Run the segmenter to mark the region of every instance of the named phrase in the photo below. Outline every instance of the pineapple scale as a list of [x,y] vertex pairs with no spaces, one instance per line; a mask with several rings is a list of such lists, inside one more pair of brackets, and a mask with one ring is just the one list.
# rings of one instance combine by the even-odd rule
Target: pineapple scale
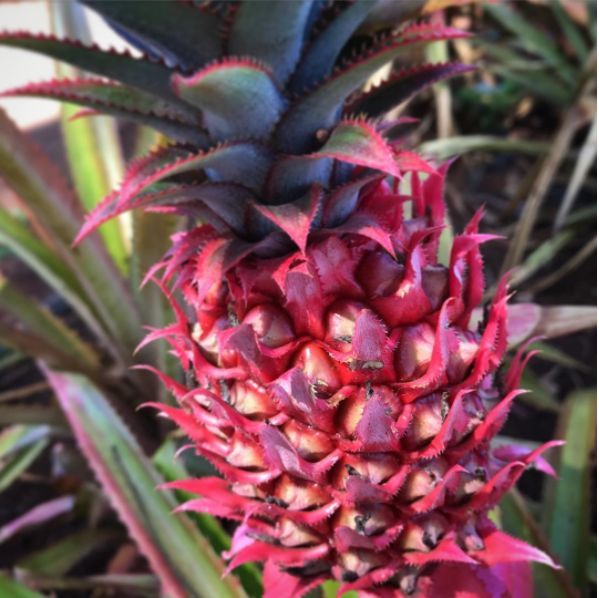
[[[517,393],[523,358],[516,359],[505,377],[497,371],[506,348],[507,286],[503,280],[482,324],[475,330],[469,328],[472,312],[483,299],[481,244],[494,238],[477,232],[480,212],[455,240],[447,268],[436,262],[443,216],[443,166],[422,184],[414,174],[411,199],[397,193],[398,185],[379,178],[364,187],[349,225],[340,230],[311,232],[303,249],[270,255],[268,249],[234,251],[236,240],[205,225],[179,235],[164,265],[175,287],[181,288],[190,316],[174,303],[179,322],[164,333],[195,383],[191,390],[161,375],[179,400],[181,409],[158,407],[186,432],[198,453],[210,461],[224,476],[174,482],[171,487],[184,488],[200,496],[182,507],[239,522],[228,557],[231,569],[249,561],[265,561],[267,575],[286,576],[288,596],[298,596],[331,576],[343,583],[342,590],[358,589],[363,596],[435,596],[456,564],[493,576],[493,568],[509,562],[527,560],[551,561],[543,553],[498,531],[486,515],[540,453],[493,452],[489,443],[502,425]],[[411,216],[405,217],[405,202],[411,202]],[[267,581],[267,596],[276,595]]]

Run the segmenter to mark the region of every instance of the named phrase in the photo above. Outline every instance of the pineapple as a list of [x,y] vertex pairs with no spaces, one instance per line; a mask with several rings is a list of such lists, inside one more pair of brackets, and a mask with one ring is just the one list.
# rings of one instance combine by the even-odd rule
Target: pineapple
[[399,21],[376,33],[376,1],[129,2],[84,0],[143,54],[140,58],[44,36],[4,33],[0,43],[42,52],[100,76],[34,84],[8,93],[56,98],[152,126],[174,142],[131,164],[123,184],[89,215],[79,240],[110,218],[134,208],[185,215],[196,225],[173,236],[171,251],[147,276],[161,285],[172,304],[176,322],[164,329],[152,330],[144,342],[167,339],[187,376],[186,384],[155,372],[177,399],[179,408],[155,405],[187,433],[198,453],[213,463],[223,476],[179,481],[170,485],[199,495],[180,508],[238,521],[228,558],[231,569],[251,560],[264,563],[266,596],[299,597],[328,578],[342,581],[340,593],[357,589],[361,596],[521,596],[530,594],[526,560],[554,564],[545,554],[496,529],[487,513],[547,446],[527,454],[508,447],[495,452],[491,444],[515,399],[524,359],[522,351],[504,376],[498,371],[506,346],[507,281],[503,279],[481,325],[471,329],[471,316],[484,294],[480,246],[495,237],[478,233],[481,211],[454,241],[447,267],[437,261],[445,215],[443,190],[448,164],[434,165],[387,137],[396,122],[383,119],[390,110],[430,83],[469,70],[455,63],[397,67],[381,85],[363,92],[370,75],[391,61],[403,61],[426,42],[464,37],[463,32],[422,22],[404,22],[422,3],[403,4]]

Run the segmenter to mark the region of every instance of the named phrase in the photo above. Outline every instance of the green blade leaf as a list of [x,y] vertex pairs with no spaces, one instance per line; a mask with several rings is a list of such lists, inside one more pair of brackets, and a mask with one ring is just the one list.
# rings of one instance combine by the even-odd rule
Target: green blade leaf
[[278,122],[275,133],[275,144],[280,151],[293,154],[309,152],[317,145],[316,133],[321,129],[327,129],[334,125],[343,103],[351,93],[360,88],[373,73],[386,64],[417,46],[432,41],[465,37],[466,33],[450,28],[439,28],[433,29],[425,25],[418,25],[404,30],[398,37],[380,44],[373,51],[342,67],[320,85],[293,103]]
[[435,64],[425,64],[400,70],[392,75],[389,79],[367,92],[361,94],[343,109],[346,114],[364,114],[370,117],[379,117],[425,88],[437,82],[453,76],[459,75],[473,70],[473,66],[449,62],[443,62]]
[[533,155],[542,155],[547,151],[549,146],[546,142],[539,142],[505,138],[483,135],[464,135],[428,141],[420,144],[418,150],[423,154],[432,156],[441,161],[453,156],[457,156],[476,151],[519,153]]
[[[70,170],[79,199],[86,210],[92,209],[118,182],[123,168],[119,139],[114,120],[103,117],[92,120],[82,119],[71,121],[79,108],[69,104],[62,104],[61,125]],[[86,21],[81,7],[72,2],[53,2],[48,4],[53,32],[67,37],[76,35],[87,42],[91,41]],[[100,232],[108,252],[121,272],[126,273],[128,257],[123,232],[120,222],[116,221]],[[79,71],[63,64],[56,64],[56,71],[60,77],[77,75]]]
[[11,459],[0,465],[0,492],[6,489],[25,472],[49,444],[49,438],[41,438],[40,440],[26,447],[14,455]]
[[7,247],[45,281],[52,288],[65,299],[94,333],[101,337],[102,333],[101,324],[84,297],[84,292],[73,273],[57,256],[53,249],[44,244],[37,236],[24,225],[4,211],[0,209],[0,244]]
[[[208,137],[199,127],[197,121],[191,120],[181,111],[171,105],[132,87],[101,79],[83,78],[74,79],[58,79],[45,82],[30,84],[3,92],[0,97],[40,97],[55,100],[89,108],[89,113],[79,111],[73,106],[64,106],[69,113],[65,125],[73,129],[84,128],[77,123],[88,120],[82,117],[96,116],[91,122],[91,129],[98,128],[98,123],[109,122],[97,116],[96,112],[131,121],[140,123],[153,128],[176,141],[192,143],[198,147],[208,146]],[[63,67],[59,73],[68,73],[68,67]]]
[[175,598],[193,596],[210,598],[217,596],[224,598],[245,595],[233,577],[222,579],[223,565],[212,551],[206,540],[199,534],[189,519],[171,513],[177,503],[170,492],[156,490],[156,486],[162,481],[155,469],[142,453],[135,439],[101,393],[83,377],[69,374],[61,374],[47,370],[46,374],[70,423],[78,443],[112,503],[141,551],[148,559],[167,593]]
[[544,508],[544,526],[548,534],[550,547],[570,574],[576,587],[582,591],[586,584],[586,567],[590,538],[590,487],[591,453],[595,448],[596,428],[596,388],[573,392],[564,405],[558,426],[558,436],[565,439],[566,443],[561,451],[558,469],[558,480],[549,480]]
[[[0,313],[4,314],[5,325],[12,326],[12,319],[16,320],[15,328],[20,332],[29,333],[31,337],[40,339],[41,356],[51,359],[53,364],[72,368],[78,371],[93,373],[99,366],[99,355],[61,320],[44,307],[36,303],[35,299],[20,292],[0,276]],[[56,354],[44,355],[48,349]]]
[[158,51],[163,57],[171,59],[186,70],[196,69],[219,56],[222,51],[219,30],[221,24],[218,17],[197,5],[171,2],[132,2],[128,0],[113,0],[109,2],[96,0],[80,0],[85,4],[106,18],[111,24],[115,24],[129,33],[128,38],[142,49],[148,46],[147,40],[151,40],[151,48]]
[[[517,490],[513,489],[505,494],[500,504],[501,528],[508,533],[516,537],[524,540],[544,551],[549,551],[548,541],[539,525],[535,520],[523,496]],[[537,595],[546,598],[573,598],[575,593],[565,571],[537,564],[532,564]]]
[[222,140],[237,138],[263,139],[270,131],[282,112],[284,104],[283,98],[268,69],[251,59],[229,58],[205,68],[188,77],[177,74],[173,76],[173,87],[177,95],[200,109],[203,115],[203,124],[213,139]]
[[228,50],[230,54],[240,56],[253,56],[272,67],[276,81],[282,84],[292,71],[299,57],[304,39],[304,31],[312,3],[308,0],[296,0],[292,2],[281,2],[277,0],[263,0],[259,2],[244,0],[237,8],[228,41]]
[[300,93],[312,85],[320,81],[330,74],[341,51],[351,36],[376,4],[376,0],[358,0],[351,4],[343,5],[339,8],[340,12],[334,19],[327,23],[324,29],[313,39],[308,42],[302,52],[300,60],[289,82],[288,87],[292,92]]
[[16,425],[3,429],[0,433],[0,460],[11,455],[25,447],[35,443],[48,435],[49,431],[48,426],[32,426]]
[[41,550],[37,551],[18,561],[17,566],[37,574],[56,576],[63,576],[80,561],[105,544],[114,540],[120,536],[116,531],[87,529],[69,535]]
[[195,113],[192,107],[187,106],[173,95],[170,83],[171,70],[163,63],[152,61],[146,58],[135,58],[127,52],[120,53],[113,50],[104,51],[93,45],[87,45],[74,40],[60,39],[53,36],[40,34],[36,35],[23,32],[5,32],[0,34],[0,45],[8,46],[36,52],[61,61],[83,70],[116,80],[156,95],[178,105],[191,116]]
[[10,579],[4,574],[0,573],[0,595],[12,598],[44,598],[43,595],[35,591],[29,589],[23,585],[15,581]]
[[[176,454],[176,445],[172,439],[167,439],[153,457],[154,464],[167,481],[172,481],[190,478],[190,474]],[[214,550],[219,553],[230,548],[230,537],[223,529],[220,523],[213,517],[203,513],[189,513],[202,533],[210,542]],[[263,591],[260,573],[256,565],[248,563],[235,569],[234,574],[239,577],[248,595],[258,598],[262,597]],[[195,497],[191,494],[181,491],[175,491],[176,496],[184,501]]]
[[516,11],[503,4],[484,3],[484,7],[487,12],[506,29],[515,34],[518,40],[526,50],[540,56],[555,69],[555,76],[572,85],[576,85],[576,71],[564,58],[563,54],[553,40],[536,26],[525,19]]
[[590,49],[581,32],[566,10],[561,0],[550,0],[550,5],[555,17],[563,31],[564,34],[576,55],[580,65],[583,66],[587,60]]
[[96,237],[74,249],[70,247],[79,230],[83,219],[81,211],[61,176],[55,168],[31,141],[17,129],[4,113],[0,113],[0,175],[27,205],[28,211],[36,221],[38,226],[55,242],[57,254],[76,276],[79,283],[85,291],[86,297],[103,323],[104,333],[101,338],[109,351],[123,363],[130,363],[132,351],[138,343],[141,336],[141,321],[138,309],[122,278]]

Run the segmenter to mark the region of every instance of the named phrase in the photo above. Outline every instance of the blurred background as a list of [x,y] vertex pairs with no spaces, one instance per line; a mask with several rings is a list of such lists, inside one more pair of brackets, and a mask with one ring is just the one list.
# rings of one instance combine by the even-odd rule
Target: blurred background
[[[553,438],[566,439],[566,448],[552,450],[552,463],[562,481],[529,470],[493,514],[504,529],[554,554],[565,567],[560,572],[534,566],[539,597],[590,596],[596,595],[596,271],[597,223],[596,154],[596,1],[577,0],[522,0],[515,2],[474,2],[434,13],[432,17],[475,33],[472,39],[433,43],[419,59],[435,62],[457,60],[478,67],[470,74],[436,86],[399,108],[395,114],[417,118],[393,132],[400,140],[438,162],[455,156],[446,189],[449,227],[459,232],[480,206],[485,205],[483,231],[504,235],[504,240],[484,247],[489,298],[501,273],[511,270],[514,308],[510,325],[512,344],[541,336],[530,347],[541,351],[526,367],[523,386],[531,391],[517,400],[502,434],[529,448]],[[157,582],[100,489],[36,363],[41,358],[63,368],[82,372],[106,389],[157,470],[167,478],[205,472],[208,464],[185,453],[181,464],[171,458],[183,441],[150,414],[127,416],[142,395],[148,401],[159,393],[147,378],[127,373],[132,348],[142,335],[141,322],[159,325],[168,320],[168,311],[156,290],[138,291],[138,283],[147,266],[162,253],[176,222],[128,216],[104,230],[102,239],[117,269],[132,286],[131,312],[120,295],[105,298],[123,307],[113,327],[82,303],[68,268],[104,268],[92,255],[65,267],[56,238],[49,238],[39,219],[54,218],[55,207],[76,233],[78,218],[119,182],[125,162],[161,141],[144,129],[100,117],[72,120],[80,109],[40,99],[2,97],[0,106],[43,152],[22,143],[9,124],[0,125],[0,449],[0,569],[8,575],[0,580],[0,596],[12,596],[8,576],[38,591],[58,596],[158,596]],[[62,21],[40,1],[0,2],[0,29],[64,33],[122,49],[122,41],[94,15],[84,21]],[[50,60],[16,49],[0,47],[0,91],[66,74]],[[65,216],[56,206],[46,183],[59,177],[84,206]],[[165,349],[153,349],[137,359],[170,367]]]

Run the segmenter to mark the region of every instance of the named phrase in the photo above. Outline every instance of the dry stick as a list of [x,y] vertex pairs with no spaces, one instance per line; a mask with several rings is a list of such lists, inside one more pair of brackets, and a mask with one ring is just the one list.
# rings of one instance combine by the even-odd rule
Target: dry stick
[[593,77],[589,76],[581,87],[575,102],[565,113],[560,127],[534,181],[521,218],[516,230],[514,238],[510,246],[502,267],[503,272],[512,268],[520,262],[525,252],[527,243],[546,193],[561,163],[567,152],[576,131],[589,119],[588,98],[594,84]]
[[49,384],[45,381],[41,381],[36,383],[3,392],[0,393],[0,402],[4,402],[11,401],[28,397],[31,395],[45,391],[50,390]]
[[538,292],[555,284],[564,276],[581,265],[597,248],[597,236],[585,243],[587,244],[569,260],[554,272],[541,279],[529,289],[532,292]]
[[570,211],[586,177],[595,160],[597,149],[597,116],[596,114],[586,139],[582,147],[573,173],[564,197],[560,206],[554,225],[554,232],[559,231],[563,226],[566,218]]

